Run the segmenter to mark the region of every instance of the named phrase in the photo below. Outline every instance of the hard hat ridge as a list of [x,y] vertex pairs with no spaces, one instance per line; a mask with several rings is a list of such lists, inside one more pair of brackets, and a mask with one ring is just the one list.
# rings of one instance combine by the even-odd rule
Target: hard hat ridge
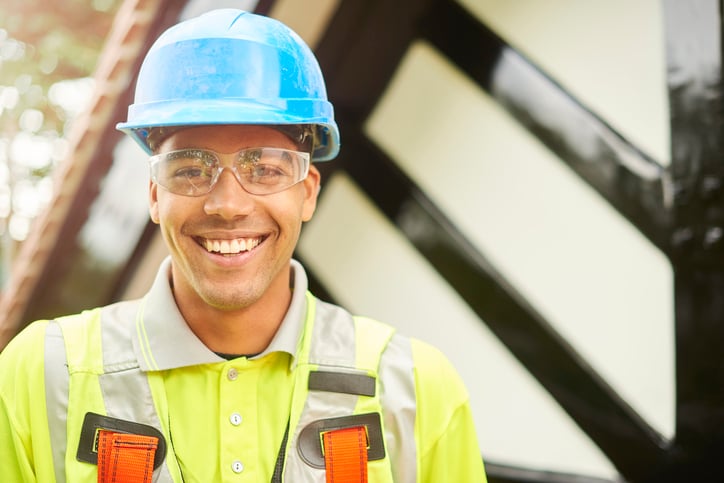
[[277,125],[300,124],[308,125],[313,129],[315,142],[312,157],[315,162],[333,159],[339,150],[339,133],[334,118],[332,105],[328,101],[323,77],[318,63],[311,50],[298,35],[282,23],[270,18],[235,9],[219,9],[180,23],[165,31],[149,50],[139,73],[134,103],[128,108],[128,122],[118,124],[118,128],[132,136],[147,152],[151,151],[147,138],[149,130],[156,127],[226,124],[270,124]]

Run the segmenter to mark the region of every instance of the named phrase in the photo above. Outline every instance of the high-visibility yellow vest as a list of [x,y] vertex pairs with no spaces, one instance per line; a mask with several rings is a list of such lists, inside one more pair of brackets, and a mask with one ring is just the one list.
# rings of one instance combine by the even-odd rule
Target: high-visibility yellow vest
[[[415,443],[416,402],[412,355],[409,340],[395,333],[392,327],[370,319],[352,316],[339,307],[321,302],[307,292],[307,318],[293,367],[294,383],[287,435],[272,480],[299,483],[326,482],[320,437],[324,430],[347,425],[365,424],[369,438],[369,482],[416,482],[417,458]],[[45,347],[46,395],[54,469],[57,481],[66,481],[66,477],[95,471],[90,463],[77,461],[74,455],[79,444],[85,415],[90,412],[154,427],[169,441],[168,408],[161,376],[156,371],[141,372],[133,347],[131,331],[137,329],[136,318],[141,311],[142,301],[121,303],[56,320],[47,326]],[[154,481],[182,483],[182,477],[172,445],[168,443],[164,461],[154,472]],[[106,314],[113,312],[113,321],[124,320],[126,324],[110,323]],[[382,398],[381,384],[386,388]]]

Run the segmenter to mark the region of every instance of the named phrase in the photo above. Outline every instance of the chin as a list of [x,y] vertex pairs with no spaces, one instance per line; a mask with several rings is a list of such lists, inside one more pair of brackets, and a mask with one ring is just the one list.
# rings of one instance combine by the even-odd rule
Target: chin
[[226,311],[240,310],[248,307],[258,300],[258,297],[251,296],[248,294],[221,294],[217,291],[213,291],[202,296],[207,305],[219,310]]

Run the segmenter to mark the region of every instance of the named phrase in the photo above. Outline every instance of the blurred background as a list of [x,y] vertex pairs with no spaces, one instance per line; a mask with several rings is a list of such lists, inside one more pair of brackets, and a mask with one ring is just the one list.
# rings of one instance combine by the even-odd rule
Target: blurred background
[[12,261],[20,243],[28,237],[32,222],[47,206],[53,194],[52,177],[54,169],[68,154],[68,135],[74,119],[89,107],[95,84],[93,77],[99,57],[117,10],[122,0],[72,1],[53,2],[8,0],[0,4],[0,228],[3,258],[0,267],[0,275],[6,283]]
[[0,348],[29,322],[143,295],[166,251],[147,210],[148,175],[144,153],[114,129],[132,101],[135,74],[150,43],[167,26],[215,7],[234,6],[279,18],[300,33],[318,55],[343,136],[340,158],[321,166],[324,186],[316,216],[304,229],[296,255],[309,269],[313,291],[320,297],[398,326],[399,330],[437,345],[451,359],[468,386],[490,482],[724,481],[718,458],[724,448],[724,368],[721,351],[724,281],[721,138],[721,7],[718,1],[636,0],[400,0],[392,3],[381,0],[66,0],[51,2],[5,0],[0,7]]

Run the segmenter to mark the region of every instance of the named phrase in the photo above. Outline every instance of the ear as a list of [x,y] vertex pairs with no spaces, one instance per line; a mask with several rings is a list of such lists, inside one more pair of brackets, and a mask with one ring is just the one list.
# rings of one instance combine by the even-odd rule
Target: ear
[[302,220],[305,222],[310,221],[315,211],[318,196],[321,186],[321,175],[317,168],[313,165],[310,165],[308,176],[303,180],[304,192],[304,199],[302,209]]
[[158,211],[158,200],[157,196],[158,190],[158,185],[152,181],[150,181],[149,186],[149,210],[150,218],[154,223],[159,224],[160,222]]

